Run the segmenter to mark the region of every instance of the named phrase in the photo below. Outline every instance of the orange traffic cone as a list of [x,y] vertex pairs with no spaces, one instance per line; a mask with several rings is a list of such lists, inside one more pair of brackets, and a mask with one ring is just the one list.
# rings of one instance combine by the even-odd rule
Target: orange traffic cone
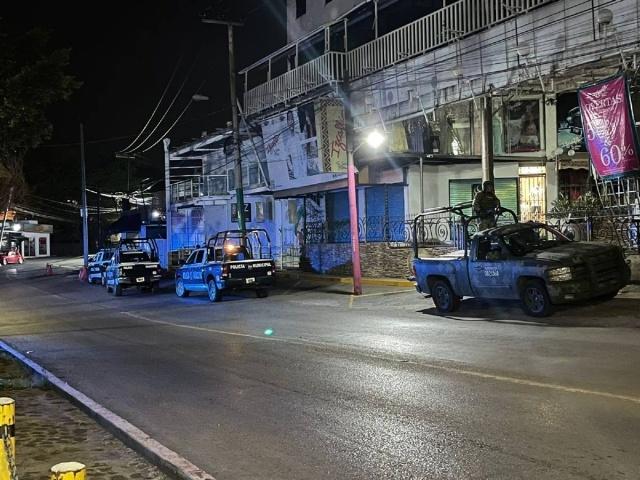
[[49,276],[53,275],[52,265],[48,263],[46,265],[46,275]]

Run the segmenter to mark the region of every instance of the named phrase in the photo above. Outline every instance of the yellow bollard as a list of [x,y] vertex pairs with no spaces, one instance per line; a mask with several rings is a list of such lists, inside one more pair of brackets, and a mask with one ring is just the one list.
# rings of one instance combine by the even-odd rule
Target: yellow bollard
[[15,468],[15,401],[7,397],[0,397],[0,431],[2,435],[0,449],[0,480],[10,480],[12,477],[12,472]]
[[86,469],[85,465],[77,462],[64,462],[53,466],[50,471],[51,475],[49,480],[86,480]]

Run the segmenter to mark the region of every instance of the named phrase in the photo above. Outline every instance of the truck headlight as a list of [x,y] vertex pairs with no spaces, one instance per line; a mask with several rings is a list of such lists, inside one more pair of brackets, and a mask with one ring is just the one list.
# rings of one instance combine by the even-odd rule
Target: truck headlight
[[550,282],[558,282],[569,281],[573,279],[572,271],[570,267],[563,267],[559,268],[551,269],[547,272]]

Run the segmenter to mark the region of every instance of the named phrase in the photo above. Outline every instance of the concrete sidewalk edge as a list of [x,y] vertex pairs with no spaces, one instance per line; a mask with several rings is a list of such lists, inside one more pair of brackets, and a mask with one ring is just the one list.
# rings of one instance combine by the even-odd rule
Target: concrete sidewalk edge
[[110,433],[161,470],[165,474],[181,480],[216,480],[213,476],[202,470],[175,452],[166,447],[129,422],[74,388],[5,342],[0,340],[0,348],[15,358],[30,370],[44,378],[53,388],[71,401]]
[[[296,280],[300,280],[315,281],[323,283],[331,283],[350,284],[354,281],[352,277],[333,276],[327,275],[304,272],[298,272],[292,271],[280,270],[276,272],[277,278],[281,277]],[[383,278],[363,277],[361,280],[362,285],[375,286],[411,287],[415,284],[407,279]]]

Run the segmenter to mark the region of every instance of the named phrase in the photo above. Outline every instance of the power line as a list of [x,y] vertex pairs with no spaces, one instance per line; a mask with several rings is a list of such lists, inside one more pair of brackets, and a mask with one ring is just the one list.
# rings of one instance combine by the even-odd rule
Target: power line
[[138,140],[142,135],[148,126],[155,115],[160,105],[164,99],[175,76],[184,54],[181,54],[177,62],[166,86],[160,98],[151,114],[151,115],[138,135],[129,145],[118,152],[121,153],[131,148]]
[[[185,107],[177,118],[165,132],[159,137],[157,141],[150,146],[143,150],[142,151],[143,153],[146,152],[157,145],[169,133],[182,117],[187,110],[193,102],[193,98],[191,98]],[[205,79],[201,83],[196,92],[200,90],[206,81]]]
[[[185,77],[173,99],[160,119],[152,131],[147,135],[145,139],[140,142],[135,148],[131,148],[120,151],[119,153],[132,153],[140,149],[149,139],[156,131],[160,126],[164,120],[178,98],[182,92],[200,56],[202,49],[201,49],[196,56],[193,61]],[[144,152],[148,150],[143,150]]]

